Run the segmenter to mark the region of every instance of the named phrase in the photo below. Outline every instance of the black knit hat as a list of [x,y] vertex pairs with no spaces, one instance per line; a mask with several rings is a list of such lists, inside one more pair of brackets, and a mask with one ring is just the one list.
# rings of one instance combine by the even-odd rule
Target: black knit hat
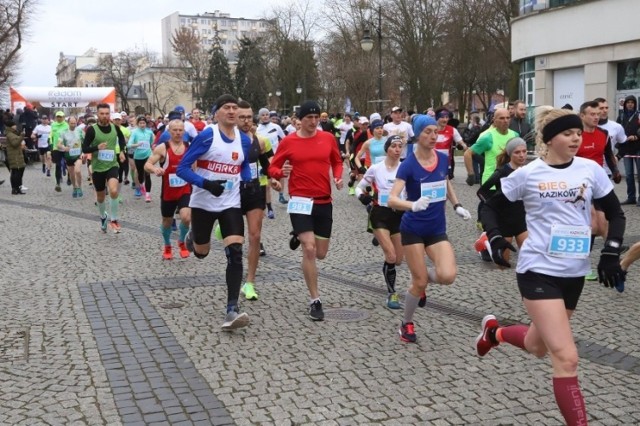
[[308,100],[303,103],[300,108],[297,115],[301,119],[308,115],[313,114],[317,114],[318,116],[321,112],[321,110],[319,105],[316,101],[310,100]]

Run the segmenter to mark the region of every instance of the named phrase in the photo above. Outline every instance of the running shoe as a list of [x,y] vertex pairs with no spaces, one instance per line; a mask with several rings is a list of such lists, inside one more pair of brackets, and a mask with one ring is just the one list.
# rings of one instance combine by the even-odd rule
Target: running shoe
[[388,295],[387,299],[386,304],[389,309],[400,309],[401,307],[397,293],[392,293]]
[[483,232],[477,240],[475,241],[474,246],[475,250],[479,253],[485,250],[489,250],[490,246],[488,242],[488,238],[486,232]]
[[118,222],[117,220],[111,220],[110,222],[110,226],[113,232],[117,234],[121,232],[121,227]]
[[596,272],[594,270],[590,270],[590,272],[585,276],[585,280],[590,281],[596,281],[598,280],[598,276]]
[[103,233],[106,233],[107,229],[107,219],[108,217],[105,212],[105,215],[100,219],[101,221],[101,229]]
[[426,301],[427,297],[426,296],[426,292],[423,292],[420,297],[418,304],[418,306],[422,308],[426,306]]
[[83,196],[83,192],[81,188],[78,188],[78,198],[84,197]]
[[57,192],[61,192],[61,188],[60,185],[56,185],[55,187],[55,191]]
[[284,197],[283,193],[280,193],[279,196],[279,203],[283,204],[287,204],[288,202]]
[[258,300],[258,296],[254,288],[254,284],[250,282],[246,282],[241,288],[241,293],[244,294],[246,299],[249,300],[254,300],[252,301]]
[[376,247],[379,246],[379,242],[376,237],[373,237],[372,241],[372,245]]
[[235,309],[230,311],[226,313],[225,319],[221,327],[222,331],[232,331],[236,329],[248,326],[250,322],[249,316],[245,313],[239,313],[239,309],[236,307]]
[[290,234],[292,236],[289,243],[289,246],[291,250],[295,250],[300,246],[300,242],[297,236],[294,232],[295,231],[291,231]]
[[322,304],[320,300],[315,301],[309,305],[309,317],[314,321],[323,321],[324,319],[324,313],[322,308]]
[[173,257],[172,250],[172,246],[170,245],[165,245],[163,251],[163,259],[166,260],[171,260]]
[[145,201],[146,203],[150,203],[151,201],[151,195],[148,193],[146,193],[145,196]]
[[187,245],[183,242],[178,242],[179,249],[180,255],[181,258],[185,258],[189,257],[190,253],[186,246]]
[[266,256],[266,251],[264,247],[263,243],[260,243],[260,247],[259,254],[261,257]]
[[498,346],[499,342],[496,341],[494,334],[499,325],[498,321],[494,315],[487,315],[483,318],[481,326],[483,330],[476,339],[476,346],[477,354],[481,357],[485,356],[492,348]]
[[141,197],[142,195],[141,190],[138,188],[136,188],[134,192],[134,196],[137,197]]
[[192,230],[190,229],[186,235],[185,237],[185,241],[184,242],[185,246],[189,252],[194,252],[194,245],[193,241]]
[[482,261],[490,263],[493,262],[490,252],[487,250],[482,250],[479,254],[481,258]]
[[[27,190],[28,191],[29,188],[23,185],[22,184],[19,188],[21,192],[22,191],[24,194]],[[628,247],[627,248],[628,250]]]
[[355,195],[355,187],[350,187],[348,191],[348,195],[353,196]]
[[78,193],[76,188],[74,188],[72,194],[72,198],[78,198]]
[[409,322],[405,324],[403,321],[399,330],[400,339],[405,342],[410,343],[415,343],[417,339],[416,336],[413,322]]
[[173,218],[172,221],[172,231],[176,231],[178,230],[175,218]]
[[270,219],[274,219],[275,217],[274,211],[272,210],[268,210],[267,215],[268,218]]
[[124,185],[128,186],[130,183],[130,182],[128,179],[124,181]]
[[49,177],[51,176],[50,171],[50,169],[47,169],[46,172],[46,176]]

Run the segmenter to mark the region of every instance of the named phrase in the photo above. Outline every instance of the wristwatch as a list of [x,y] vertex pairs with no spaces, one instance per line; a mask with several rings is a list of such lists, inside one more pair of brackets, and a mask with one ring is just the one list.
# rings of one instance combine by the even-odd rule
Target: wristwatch
[[606,247],[610,247],[616,249],[620,248],[620,243],[616,241],[612,240],[608,240],[610,241],[606,241],[605,245]]

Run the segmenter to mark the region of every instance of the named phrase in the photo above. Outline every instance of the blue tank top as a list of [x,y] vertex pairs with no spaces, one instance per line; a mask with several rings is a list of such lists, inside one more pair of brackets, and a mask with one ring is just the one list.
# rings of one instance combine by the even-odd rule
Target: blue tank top
[[386,157],[386,152],[385,154],[384,147],[385,139],[379,139],[371,138],[369,146],[369,155],[370,153],[371,164],[376,164],[381,161]]

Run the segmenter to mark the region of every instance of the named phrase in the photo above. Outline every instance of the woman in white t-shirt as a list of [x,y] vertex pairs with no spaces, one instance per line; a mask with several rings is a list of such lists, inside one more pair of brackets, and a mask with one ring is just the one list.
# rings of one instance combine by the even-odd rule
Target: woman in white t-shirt
[[[486,315],[482,322],[482,332],[476,340],[476,349],[480,357],[504,341],[540,357],[550,354],[553,371],[553,388],[556,401],[568,425],[586,424],[586,409],[577,378],[578,354],[569,322],[584,286],[584,277],[590,270],[591,203],[596,202],[601,206],[610,225],[598,267],[599,279],[606,287],[616,287],[625,280],[619,261],[619,254],[625,228],[625,218],[612,184],[601,166],[590,160],[575,156],[582,142],[582,120],[571,111],[540,106],[536,117],[537,143],[542,156],[501,180],[501,194],[510,201],[522,200],[525,206],[528,235],[520,251],[516,270],[518,286],[526,309],[532,321],[531,326],[519,325],[500,327],[494,315]],[[500,234],[488,235],[494,261],[502,259],[504,251],[513,248]]]
[[355,192],[360,202],[367,207],[372,203],[369,219],[374,234],[384,254],[383,274],[388,292],[386,304],[389,309],[401,309],[399,299],[395,289],[396,273],[395,266],[402,264],[403,254],[400,232],[400,225],[403,212],[388,207],[388,200],[390,191],[395,181],[397,171],[400,163],[399,159],[404,144],[400,136],[391,136],[384,142],[384,151],[386,156],[383,161],[373,164],[365,173],[363,178],[356,187]]

